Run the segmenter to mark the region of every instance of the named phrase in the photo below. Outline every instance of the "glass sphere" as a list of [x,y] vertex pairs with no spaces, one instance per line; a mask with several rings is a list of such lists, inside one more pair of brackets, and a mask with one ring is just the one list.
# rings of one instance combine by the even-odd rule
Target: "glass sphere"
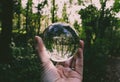
[[63,62],[69,59],[71,59],[76,52],[78,48],[79,39],[77,34],[75,30],[67,24],[59,23],[55,23],[47,27],[43,33],[43,37],[44,43],[49,53],[51,60],[55,62]]

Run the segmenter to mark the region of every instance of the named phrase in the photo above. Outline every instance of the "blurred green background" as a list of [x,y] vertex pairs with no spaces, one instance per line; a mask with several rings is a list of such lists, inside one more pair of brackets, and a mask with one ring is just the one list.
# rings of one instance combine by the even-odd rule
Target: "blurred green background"
[[[42,36],[42,33],[45,28],[52,23],[57,22],[64,22],[69,24],[74,28],[75,28],[79,35],[80,39],[84,40],[85,44],[84,55],[84,77],[83,82],[120,82],[120,27],[120,0],[75,0],[77,1],[71,0],[63,0],[64,4],[60,7],[58,3],[57,5],[57,0],[36,0],[38,3],[35,7],[33,1],[35,0],[0,0],[0,82],[40,82],[41,74],[43,70],[40,65],[41,65],[37,56],[36,53],[34,46],[35,46],[34,36],[37,35]],[[70,14],[68,12],[69,8],[77,8],[78,6],[78,10],[72,15],[78,15],[78,20],[72,20],[75,18],[68,18],[71,16],[72,10]],[[99,2],[99,6],[96,6],[97,2]],[[62,9],[61,13],[58,9],[62,8]],[[107,5],[111,4],[112,1],[112,5],[108,7]],[[61,14],[61,18],[59,14],[60,12]]]

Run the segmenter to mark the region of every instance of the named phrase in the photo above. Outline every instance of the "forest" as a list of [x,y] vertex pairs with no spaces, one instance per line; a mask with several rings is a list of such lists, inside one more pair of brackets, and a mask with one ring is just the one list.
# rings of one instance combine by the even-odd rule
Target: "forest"
[[[37,35],[42,37],[43,31],[44,29],[51,24],[57,22],[62,22],[70,24],[77,32],[79,36],[79,38],[83,40],[85,42],[84,55],[84,69],[83,82],[120,82],[120,0],[0,0],[0,82],[40,82],[41,74],[42,72],[39,60],[36,53],[34,37]],[[73,7],[75,8],[78,7],[78,10],[73,14],[73,18],[70,18],[72,13],[72,11],[68,13],[68,10]],[[58,1],[62,1],[63,5],[61,6],[56,2]],[[99,9],[96,5],[95,1],[99,2]],[[113,2],[111,6],[110,7],[106,6],[111,2]],[[77,19],[73,20],[74,16],[78,16]],[[33,2],[37,1],[38,3],[36,4]]]

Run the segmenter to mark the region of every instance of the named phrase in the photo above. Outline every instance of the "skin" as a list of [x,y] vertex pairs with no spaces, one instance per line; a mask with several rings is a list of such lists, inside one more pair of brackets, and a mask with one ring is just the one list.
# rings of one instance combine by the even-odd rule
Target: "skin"
[[44,70],[42,74],[42,82],[82,82],[83,76],[83,53],[84,43],[81,39],[79,44],[81,47],[82,48],[78,48],[78,51],[75,56],[71,59],[67,61],[58,63],[55,66],[50,59],[50,58],[47,52],[42,39],[38,36],[35,36],[35,39],[37,43],[36,48],[36,49],[38,53],[39,58],[42,64],[43,70]]

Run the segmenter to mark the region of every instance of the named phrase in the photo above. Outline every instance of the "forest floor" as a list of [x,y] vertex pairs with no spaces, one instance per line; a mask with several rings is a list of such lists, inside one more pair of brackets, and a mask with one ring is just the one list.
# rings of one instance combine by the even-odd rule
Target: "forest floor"
[[120,57],[110,57],[109,59],[108,57],[107,70],[107,77],[106,75],[107,79],[107,82],[120,82]]

